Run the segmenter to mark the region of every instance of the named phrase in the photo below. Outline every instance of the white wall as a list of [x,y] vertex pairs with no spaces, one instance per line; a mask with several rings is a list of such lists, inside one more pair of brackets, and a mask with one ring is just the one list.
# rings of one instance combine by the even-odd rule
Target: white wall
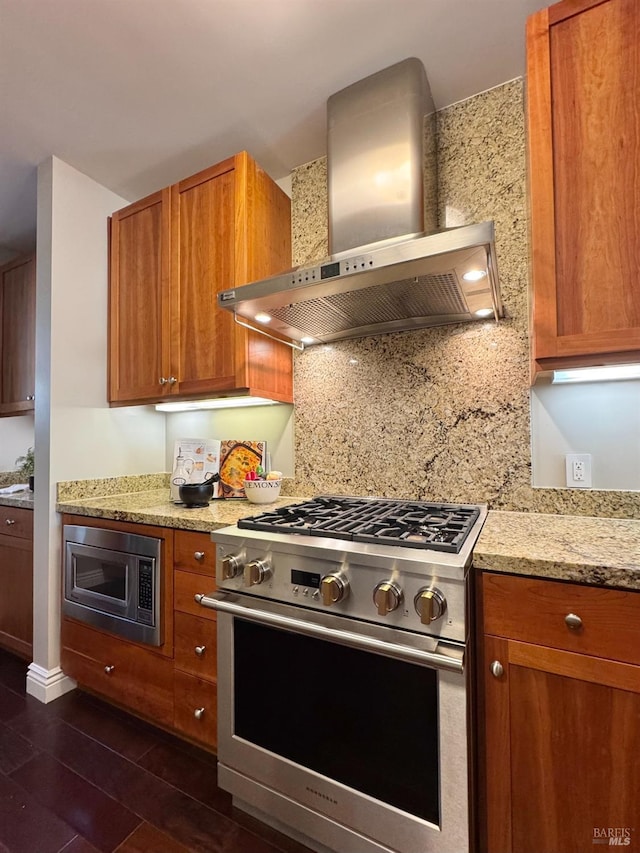
[[16,417],[9,417],[0,419],[0,472],[12,471],[16,469],[15,461],[17,457],[23,456],[28,448],[34,445],[34,415],[23,415]]
[[531,416],[533,485],[539,487],[565,487],[565,454],[569,452],[592,454],[592,489],[640,490],[640,381],[630,380],[569,385],[538,385],[531,391]]
[[166,470],[170,472],[173,468],[174,441],[179,438],[237,439],[251,441],[263,440],[267,442],[267,449],[271,456],[271,469],[282,471],[284,477],[294,477],[294,409],[292,405],[276,404],[277,405],[168,414],[166,424]]
[[60,519],[55,510],[55,489],[58,481],[164,471],[165,461],[165,420],[151,407],[109,408],[106,398],[107,344],[107,216],[128,202],[53,156],[38,167],[38,192],[36,332],[36,397],[35,430],[36,468],[34,562],[34,661],[29,669],[28,690],[46,702],[68,688],[59,670],[60,590],[61,565],[60,548]]

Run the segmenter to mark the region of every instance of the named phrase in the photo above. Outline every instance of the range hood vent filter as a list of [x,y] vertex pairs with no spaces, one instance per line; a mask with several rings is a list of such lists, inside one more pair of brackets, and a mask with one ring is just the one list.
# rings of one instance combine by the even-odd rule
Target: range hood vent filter
[[407,318],[413,318],[416,327],[454,322],[451,318],[467,319],[468,312],[458,292],[455,276],[449,274],[408,279],[389,285],[376,285],[354,291],[288,305],[271,311],[271,316],[291,328],[304,328],[309,335],[318,340],[327,339],[336,340],[342,337],[364,336],[384,325],[387,329],[406,328]]

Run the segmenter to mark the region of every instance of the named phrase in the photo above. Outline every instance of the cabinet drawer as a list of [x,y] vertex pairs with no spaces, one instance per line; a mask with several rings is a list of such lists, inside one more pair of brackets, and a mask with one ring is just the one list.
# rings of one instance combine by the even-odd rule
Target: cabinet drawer
[[190,531],[176,530],[174,541],[174,567],[215,577],[215,546],[211,538],[210,534]]
[[189,737],[213,748],[217,747],[217,689],[214,683],[177,671],[174,674],[174,688],[175,706],[174,727]]
[[71,620],[63,619],[61,661],[64,672],[77,680],[79,684],[141,714],[150,719],[170,726],[173,719],[173,661],[154,653],[77,624]]
[[640,593],[506,575],[483,573],[482,584],[483,606],[483,630],[488,634],[640,665]]
[[5,506],[0,506],[0,533],[11,536],[27,539],[31,539],[33,535],[33,511],[28,509]]
[[216,635],[217,625],[215,621],[177,612],[174,620],[175,632],[174,651],[176,668],[204,679],[215,681],[217,672],[217,654]]
[[214,610],[202,606],[195,601],[195,594],[208,594],[216,589],[215,579],[185,571],[175,570],[174,575],[174,604],[175,610],[190,614],[199,617],[212,620],[216,620],[216,614]]

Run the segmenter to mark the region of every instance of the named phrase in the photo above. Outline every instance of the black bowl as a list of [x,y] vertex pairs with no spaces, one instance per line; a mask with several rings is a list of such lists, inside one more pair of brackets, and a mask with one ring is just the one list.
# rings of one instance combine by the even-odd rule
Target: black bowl
[[179,492],[180,500],[188,507],[206,507],[212,498],[214,486],[212,481],[196,484],[186,484],[179,486]]

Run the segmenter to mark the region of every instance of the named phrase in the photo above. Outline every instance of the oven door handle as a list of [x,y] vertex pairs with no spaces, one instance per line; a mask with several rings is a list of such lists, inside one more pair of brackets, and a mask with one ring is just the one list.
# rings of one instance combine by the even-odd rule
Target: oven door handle
[[254,609],[226,600],[225,593],[215,592],[208,595],[196,596],[201,605],[251,621],[273,626],[347,646],[352,648],[365,650],[410,663],[420,664],[435,669],[462,673],[464,669],[464,652],[457,648],[451,650],[456,656],[423,650],[364,636],[360,633],[330,628],[282,615]]

